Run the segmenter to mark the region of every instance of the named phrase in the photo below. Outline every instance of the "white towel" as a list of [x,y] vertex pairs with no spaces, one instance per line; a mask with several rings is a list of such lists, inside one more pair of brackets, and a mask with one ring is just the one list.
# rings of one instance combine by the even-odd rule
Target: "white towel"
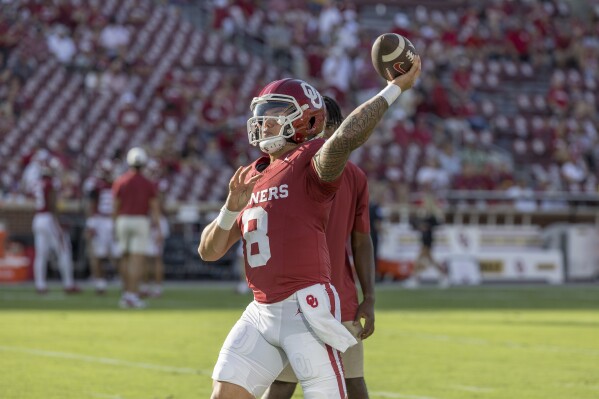
[[340,322],[340,305],[338,296],[333,286],[329,284],[316,284],[312,286],[296,291],[296,295],[300,309],[304,316],[315,333],[324,343],[344,353],[350,347],[358,343],[356,339]]

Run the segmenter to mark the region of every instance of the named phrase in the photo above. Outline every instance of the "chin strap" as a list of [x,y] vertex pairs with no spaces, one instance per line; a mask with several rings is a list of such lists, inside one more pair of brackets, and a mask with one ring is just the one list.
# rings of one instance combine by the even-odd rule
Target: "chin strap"
[[259,146],[262,151],[268,154],[271,154],[278,151],[283,148],[286,144],[286,139],[282,136],[276,136],[260,142]]

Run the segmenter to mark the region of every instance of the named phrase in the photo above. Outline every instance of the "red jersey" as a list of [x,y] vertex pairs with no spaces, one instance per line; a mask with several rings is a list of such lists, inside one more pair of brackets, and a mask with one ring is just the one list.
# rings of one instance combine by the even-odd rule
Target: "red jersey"
[[365,173],[349,161],[343,173],[341,185],[334,199],[329,218],[326,234],[332,268],[331,281],[338,292],[341,304],[341,321],[349,321],[354,319],[358,306],[358,299],[352,266],[347,248],[348,239],[353,231],[366,234],[370,233],[369,202],[367,179]]
[[51,197],[55,192],[57,188],[54,183],[54,179],[49,176],[43,176],[35,183],[33,187],[33,191],[35,202],[35,208],[37,213],[53,212],[54,210],[50,208]]
[[257,302],[272,303],[285,299],[298,290],[315,284],[330,282],[331,268],[325,233],[333,197],[340,184],[341,179],[331,182],[324,182],[318,176],[311,162],[314,155],[325,142],[321,139],[314,139],[297,147],[272,163],[268,157],[262,157],[252,164],[253,170],[250,175],[258,174],[262,166],[267,165],[262,172],[262,178],[257,181],[248,204],[238,216],[237,222],[242,232],[246,274],[249,285]]
[[156,188],[154,184],[142,174],[131,170],[129,170],[117,179],[113,184],[112,188],[114,197],[120,201],[120,205],[118,215],[141,216],[147,216],[149,213],[151,200],[156,197]]

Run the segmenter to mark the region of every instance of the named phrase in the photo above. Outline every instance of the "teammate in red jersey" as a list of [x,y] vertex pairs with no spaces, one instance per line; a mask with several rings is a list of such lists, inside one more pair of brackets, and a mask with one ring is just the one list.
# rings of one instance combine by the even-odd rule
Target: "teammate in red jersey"
[[116,235],[123,252],[122,265],[121,269],[123,273],[124,291],[119,303],[121,308],[145,308],[145,303],[139,297],[139,286],[143,275],[145,257],[150,238],[150,225],[159,225],[160,212],[155,185],[141,173],[147,161],[147,154],[142,148],[134,147],[127,153],[127,162],[130,168],[113,183],[114,208],[113,213]]
[[81,290],[73,282],[73,268],[70,238],[67,232],[63,230],[58,221],[56,205],[59,183],[55,178],[55,173],[59,163],[57,159],[52,158],[44,162],[40,168],[41,175],[33,185],[33,192],[35,199],[36,214],[33,219],[32,228],[34,236],[35,255],[34,264],[34,276],[37,293],[43,294],[47,292],[46,277],[46,267],[52,252],[56,255],[64,289],[66,293],[77,293]]
[[225,340],[213,373],[214,385],[211,399],[247,399],[260,397],[289,362],[301,384],[306,398],[346,398],[345,382],[339,353],[356,344],[356,340],[341,323],[339,298],[331,282],[331,266],[326,240],[326,227],[333,198],[341,183],[343,170],[352,151],[366,141],[386,111],[403,90],[411,88],[420,72],[420,61],[418,57],[411,71],[389,83],[380,93],[353,111],[328,141],[313,138],[324,131],[325,111],[322,97],[312,86],[300,80],[286,79],[269,83],[251,103],[252,115],[247,124],[250,143],[268,154],[246,167],[240,167],[229,182],[229,196],[218,217],[204,229],[198,251],[203,260],[212,261],[220,259],[239,238],[243,238],[247,281],[254,294],[254,298]]
[[[342,182],[333,202],[326,231],[326,235],[332,267],[331,280],[339,294],[341,305],[341,322],[358,339],[358,343],[342,354],[346,386],[349,399],[369,399],[364,376],[364,361],[362,340],[374,333],[374,303],[375,299],[374,284],[374,254],[369,223],[369,204],[368,185],[366,175],[354,163],[348,162],[342,176]],[[298,381],[290,365],[287,366],[270,387],[262,399],[290,399],[293,395]],[[325,139],[329,138],[344,120],[338,105],[332,98],[324,96],[327,114],[327,121],[325,131]],[[363,301],[359,306],[350,254],[347,250],[348,239],[351,243],[352,251],[356,272],[363,292]],[[363,329],[360,320],[365,318],[365,324]]]

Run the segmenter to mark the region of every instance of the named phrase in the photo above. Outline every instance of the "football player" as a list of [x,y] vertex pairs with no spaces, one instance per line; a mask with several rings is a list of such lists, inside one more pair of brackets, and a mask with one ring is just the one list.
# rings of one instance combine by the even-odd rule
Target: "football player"
[[142,170],[146,164],[148,159],[146,152],[142,148],[134,147],[127,152],[127,163],[130,169],[114,181],[112,188],[114,200],[113,215],[115,222],[115,230],[118,242],[123,252],[121,263],[122,278],[125,285],[119,304],[120,308],[144,308],[147,304],[139,298],[139,286],[144,275],[144,269],[145,257],[150,238],[150,225],[159,225],[160,211],[155,185],[143,175]]
[[[341,356],[343,362],[346,386],[349,399],[369,399],[364,376],[364,361],[362,340],[370,336],[374,331],[374,306],[375,298],[374,285],[375,275],[373,243],[370,234],[369,201],[367,178],[363,171],[349,161],[343,172],[341,185],[333,201],[326,232],[326,237],[331,263],[331,281],[339,294],[341,305],[341,322],[358,340],[358,344],[349,348]],[[290,399],[293,395],[298,381],[290,365],[287,366],[261,399]],[[323,96],[326,107],[327,115],[324,138],[328,139],[343,122],[342,112],[333,98]],[[353,270],[347,245],[350,240],[356,273],[360,282],[363,296],[363,301],[359,305]],[[364,327],[360,324],[363,317],[365,321]]]
[[154,183],[158,197],[158,201],[161,212],[160,220],[158,225],[152,224],[150,232],[150,239],[146,254],[148,260],[145,281],[140,290],[143,296],[158,297],[162,295],[162,285],[164,273],[163,255],[164,243],[170,232],[169,224],[165,215],[164,200],[164,194],[167,190],[168,186],[168,181],[162,177],[162,168],[159,162],[152,158],[148,163],[147,168],[147,177]]
[[88,244],[88,253],[92,277],[97,294],[104,294],[107,286],[104,274],[104,264],[111,261],[116,266],[122,254],[113,234],[114,226],[112,217],[113,204],[112,185],[114,177],[114,170],[112,162],[108,158],[99,162],[95,176],[89,182],[89,187],[86,187],[88,201],[86,227],[85,233]]
[[213,373],[214,382],[212,399],[249,399],[261,396],[289,362],[302,385],[305,398],[346,398],[346,387],[339,353],[356,344],[358,340],[341,324],[339,296],[331,283],[331,266],[326,240],[326,227],[333,199],[341,183],[343,171],[351,152],[365,142],[386,111],[402,92],[412,87],[420,72],[420,61],[417,57],[413,68],[389,83],[381,92],[354,110],[328,140],[314,138],[324,130],[326,115],[323,97],[308,83],[295,79],[285,79],[269,83],[251,103],[252,116],[247,122],[249,142],[268,154],[248,166],[239,168],[229,182],[229,195],[217,218],[203,230],[198,250],[203,261],[215,261],[224,256],[233,244],[242,237],[248,283],[254,294],[254,298],[225,340]]
[[77,293],[81,291],[73,282],[73,268],[71,244],[69,234],[60,227],[57,215],[57,192],[60,186],[59,182],[55,176],[61,162],[54,158],[50,158],[40,164],[40,176],[33,185],[33,192],[35,200],[36,213],[33,219],[32,228],[34,236],[35,257],[34,262],[34,279],[37,292],[44,295],[47,291],[46,276],[46,269],[49,258],[52,253],[56,255],[64,289],[66,293]]

